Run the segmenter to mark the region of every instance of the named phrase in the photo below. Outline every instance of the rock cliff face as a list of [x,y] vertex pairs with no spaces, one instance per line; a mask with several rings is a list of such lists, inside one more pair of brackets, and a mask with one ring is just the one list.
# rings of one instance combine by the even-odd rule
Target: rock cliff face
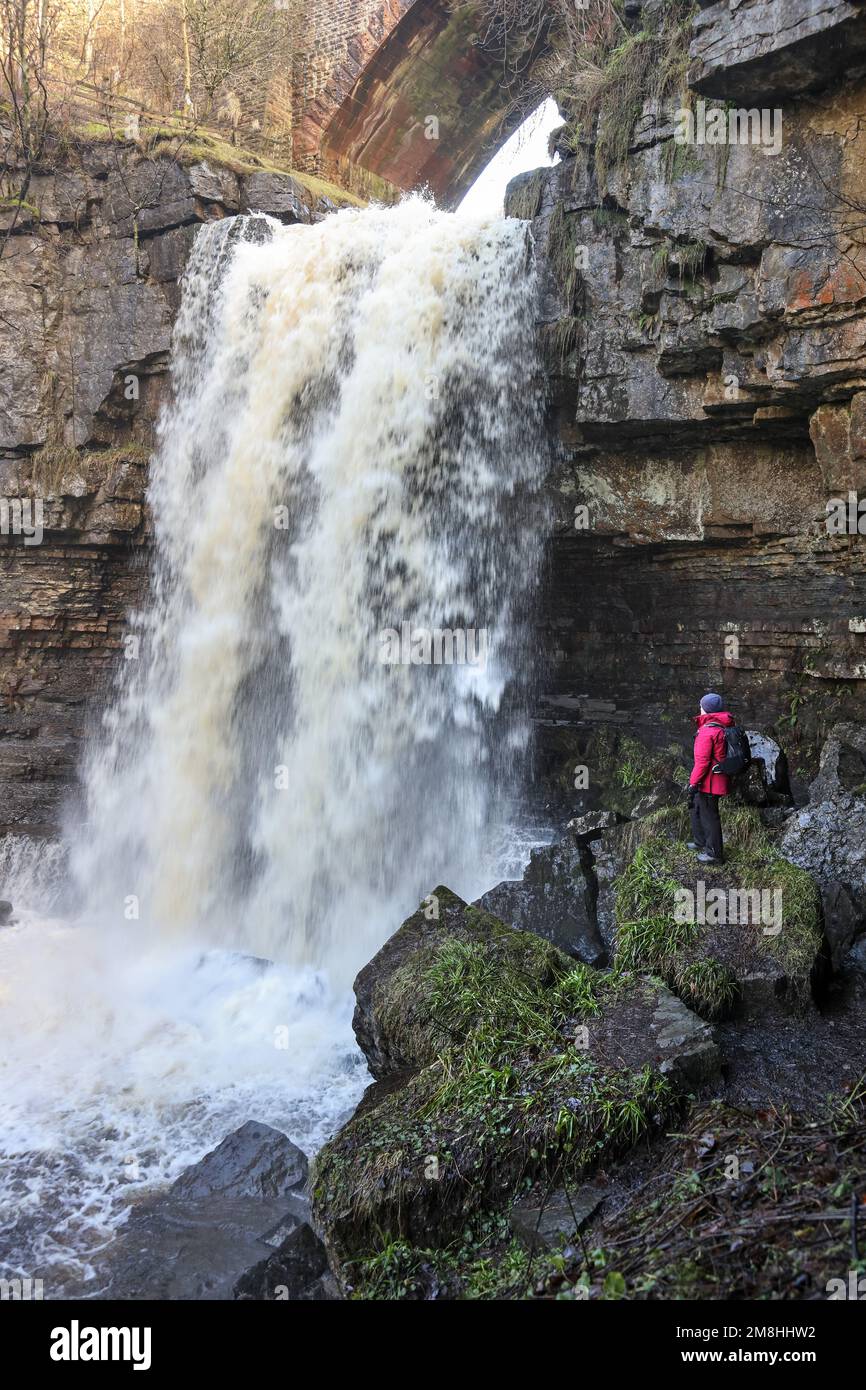
[[[689,73],[695,142],[677,142],[685,127],[674,106],[645,105],[626,160],[599,179],[593,144],[563,140],[557,167],[515,180],[507,198],[512,214],[531,217],[544,266],[541,318],[562,462],[553,490],[556,521],[541,641],[551,657],[547,693],[541,716],[548,769],[567,790],[577,764],[600,790],[606,775],[596,750],[601,732],[615,765],[624,729],[664,759],[691,742],[689,718],[705,688],[718,688],[744,723],[777,732],[791,755],[795,792],[816,769],[818,748],[834,719],[862,719],[866,705],[866,582],[860,537],[828,528],[827,503],[866,489],[866,250],[861,228],[866,200],[866,83],[850,66],[866,45],[866,9],[859,4],[772,0],[741,4],[703,6],[694,23]],[[696,143],[715,109],[723,113],[727,133],[735,101],[758,110],[740,126],[748,143]]]
[[[599,179],[592,142],[563,142],[561,164],[515,181],[507,200],[512,214],[532,218],[543,271],[540,312],[560,466],[551,481],[554,524],[537,648],[547,676],[538,715],[544,796],[565,813],[618,804],[616,793],[646,791],[685,760],[691,736],[690,716],[703,689],[715,686],[747,725],[774,733],[788,752],[795,795],[804,800],[825,735],[836,722],[861,720],[866,712],[866,576],[860,535],[828,530],[826,504],[866,489],[866,259],[861,230],[865,205],[866,6],[857,0],[723,0],[696,13],[689,67],[692,109],[767,108],[768,126],[743,124],[758,143],[677,144],[677,111],[647,104],[632,136],[628,158]],[[331,207],[289,177],[261,170],[239,175],[213,163],[142,158],[133,146],[91,145],[38,176],[1,263],[3,393],[0,399],[0,499],[44,498],[44,540],[0,534],[0,776],[4,789],[0,828],[52,832],[78,756],[81,733],[122,645],[124,614],[141,599],[148,525],[143,496],[178,296],[178,280],[197,222],[255,207],[292,222],[316,219]],[[660,1],[628,6],[637,25]],[[584,766],[590,784],[575,798],[575,772]]]
[[[150,530],[143,501],[157,415],[165,393],[172,324],[178,303],[178,283],[197,224],[206,219],[259,209],[290,223],[317,220],[334,206],[289,176],[263,170],[239,175],[214,163],[143,157],[134,145],[102,143],[82,146],[73,156],[57,153],[56,168],[36,175],[0,262],[0,497],[5,505],[0,543],[0,768],[0,831],[50,832],[56,829],[63,797],[73,778],[85,721],[97,713],[109,671],[122,646],[125,616],[141,599],[147,571],[139,559]],[[43,539],[27,534],[37,520],[37,501],[42,507]]]

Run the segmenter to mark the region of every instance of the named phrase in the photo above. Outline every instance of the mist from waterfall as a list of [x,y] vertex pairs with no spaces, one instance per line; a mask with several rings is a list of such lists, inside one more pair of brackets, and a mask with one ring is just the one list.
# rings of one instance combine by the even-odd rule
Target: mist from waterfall
[[0,1050],[9,1087],[0,1107],[0,1142],[14,1158],[0,1196],[0,1270],[71,1269],[72,1288],[98,1282],[99,1254],[135,1191],[151,1191],[248,1117],[275,1124],[308,1150],[319,1145],[359,1095],[367,1075],[350,1035],[351,977],[438,882],[471,899],[520,865],[509,831],[527,752],[531,605],[539,574],[544,434],[532,329],[536,292],[526,224],[443,214],[417,197],[392,209],[346,210],[313,227],[286,227],[260,216],[215,222],[199,229],[185,278],[172,355],[173,398],[163,417],[148,491],[154,531],[149,601],[128,623],[117,693],[82,768],[86,807],[71,820],[65,846],[80,908],[75,924],[28,910],[0,944]]

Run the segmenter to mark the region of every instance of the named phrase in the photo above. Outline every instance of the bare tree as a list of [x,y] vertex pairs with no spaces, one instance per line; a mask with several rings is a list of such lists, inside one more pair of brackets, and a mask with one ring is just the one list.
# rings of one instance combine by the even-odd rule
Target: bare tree
[[0,136],[3,142],[3,166],[0,175],[0,206],[8,218],[0,243],[0,253],[2,257],[26,207],[33,175],[43,157],[50,126],[48,61],[58,16],[58,7],[53,0],[0,0],[0,101],[5,109],[0,119]]
[[196,115],[201,120],[209,120],[216,111],[219,97],[227,97],[229,86],[234,101],[243,103],[243,95],[259,91],[284,36],[285,28],[280,13],[271,0],[184,0],[185,27],[188,32],[195,88],[198,96]]

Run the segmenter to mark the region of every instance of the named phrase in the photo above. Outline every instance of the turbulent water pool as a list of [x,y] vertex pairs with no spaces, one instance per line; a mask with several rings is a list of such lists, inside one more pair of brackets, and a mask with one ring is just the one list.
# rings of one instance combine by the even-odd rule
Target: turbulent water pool
[[25,908],[16,911],[17,925],[0,932],[0,1034],[2,1086],[0,1093],[0,1277],[41,1278],[45,1297],[99,1296],[103,1257],[132,1202],[164,1186],[234,1129],[253,1117],[288,1134],[312,1155],[355,1105],[370,1077],[350,1031],[352,997],[332,990],[323,971],[271,964],[241,953],[182,943],[153,942],[130,929],[123,941],[82,919],[74,923]]

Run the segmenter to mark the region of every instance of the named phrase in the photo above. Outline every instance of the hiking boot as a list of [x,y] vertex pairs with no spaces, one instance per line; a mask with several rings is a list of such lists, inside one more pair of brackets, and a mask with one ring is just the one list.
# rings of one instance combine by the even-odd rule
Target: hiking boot
[[702,850],[706,847],[693,841],[688,841],[686,845],[687,848],[694,851]]
[[720,865],[724,863],[724,860],[705,850],[697,855],[698,862],[716,865]]

